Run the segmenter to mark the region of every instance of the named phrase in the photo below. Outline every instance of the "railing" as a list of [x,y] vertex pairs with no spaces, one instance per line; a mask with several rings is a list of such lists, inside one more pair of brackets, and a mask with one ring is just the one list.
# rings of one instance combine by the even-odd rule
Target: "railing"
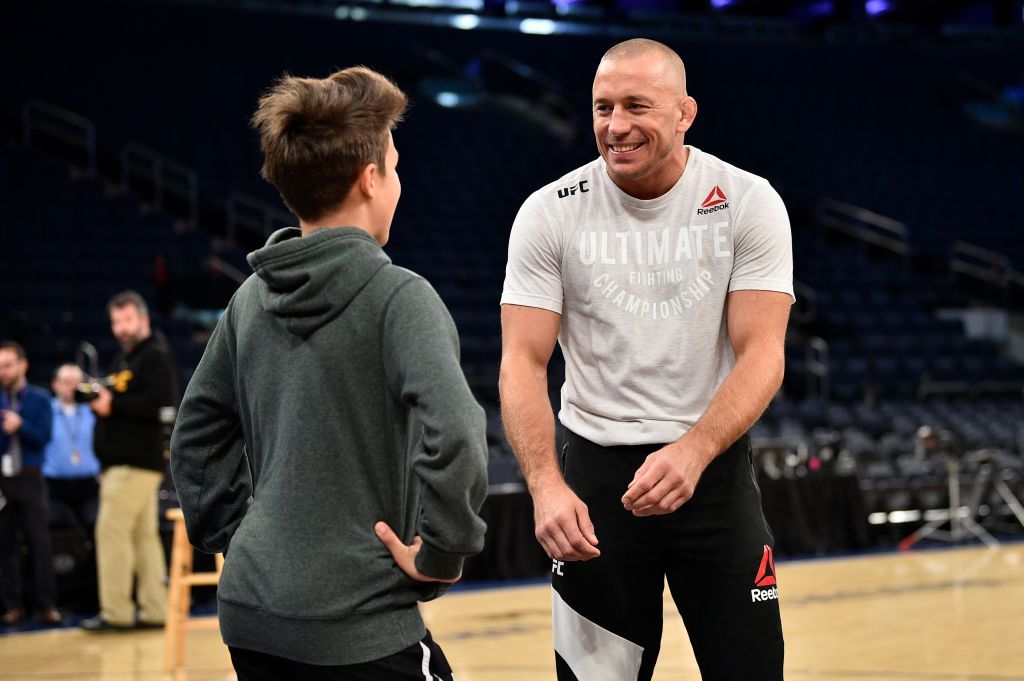
[[240,228],[247,232],[254,232],[266,239],[274,229],[289,225],[296,225],[298,221],[292,214],[264,201],[243,193],[234,193],[225,201],[226,219],[226,236],[229,243],[237,244],[236,237]]
[[812,287],[795,279],[793,283],[796,300],[793,306],[792,315],[792,321],[802,324],[811,322],[817,318],[817,295]]
[[1024,274],[1013,269],[1010,258],[1000,253],[963,241],[959,240],[953,243],[950,250],[949,267],[952,273],[964,275],[993,285],[1001,290],[1002,302],[1005,305],[1010,303],[1010,286],[1024,287]]
[[150,184],[154,208],[158,211],[164,210],[168,194],[184,202],[189,226],[195,226],[198,221],[199,206],[198,191],[198,176],[195,170],[177,162],[158,152],[134,143],[129,143],[122,148],[120,156],[121,170],[121,182],[127,188],[131,189],[133,176],[140,177]]
[[958,240],[953,243],[950,252],[949,267],[952,272],[962,274],[1006,288],[1011,280],[1013,273],[1010,260],[1007,256],[963,241]]
[[215,255],[211,255],[207,261],[212,270],[228,277],[238,284],[242,284],[247,279],[247,275],[230,263]]
[[34,133],[45,136],[71,146],[81,148],[86,153],[86,162],[89,175],[95,175],[97,168],[97,153],[96,128],[92,121],[76,113],[42,101],[33,99],[26,102],[22,108],[22,133],[23,141],[26,146],[31,146]]
[[866,209],[829,198],[821,199],[816,209],[816,216],[819,224],[825,227],[852,237],[868,244],[879,247],[904,257],[909,253],[909,230],[904,223]]
[[807,380],[807,396],[828,399],[830,392],[830,369],[829,348],[827,342],[821,338],[816,336],[808,339],[805,349],[805,361]]

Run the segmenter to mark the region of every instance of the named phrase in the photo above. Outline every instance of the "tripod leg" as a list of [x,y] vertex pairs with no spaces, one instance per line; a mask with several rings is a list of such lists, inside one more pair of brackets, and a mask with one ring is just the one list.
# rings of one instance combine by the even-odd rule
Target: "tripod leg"
[[984,464],[975,478],[967,505],[972,516],[977,516],[980,507],[986,498],[988,489],[987,485],[994,475],[991,464]]
[[957,542],[963,537],[965,524],[961,520],[960,513],[961,509],[960,498],[959,465],[959,459],[955,456],[950,458],[948,465],[949,512],[950,528],[950,532],[953,542]]
[[963,526],[987,545],[991,547],[995,547],[999,546],[999,542],[987,531],[969,516],[965,516],[960,519]]
[[910,548],[915,544],[926,537],[938,531],[938,528],[949,520],[947,512],[940,517],[927,523],[910,535],[901,540],[898,544],[899,550],[906,550]]
[[1021,503],[1014,495],[1012,491],[1003,479],[997,476],[994,480],[994,487],[1010,508],[1023,527],[1024,525],[1024,507]]

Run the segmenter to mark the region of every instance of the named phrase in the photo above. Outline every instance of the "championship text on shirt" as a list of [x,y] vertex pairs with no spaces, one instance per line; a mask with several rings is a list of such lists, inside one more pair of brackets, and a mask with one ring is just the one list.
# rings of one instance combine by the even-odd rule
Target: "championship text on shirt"
[[[711,224],[698,224],[678,228],[674,234],[671,228],[648,232],[638,231],[614,233],[589,231],[581,233],[579,239],[580,261],[584,264],[616,265],[633,263],[648,267],[684,261],[701,260],[707,255],[717,258],[727,258],[733,254],[727,247],[729,222],[719,222]],[[687,275],[682,268],[669,268],[653,271],[629,271],[629,284],[647,287],[668,284],[679,284],[676,295],[661,301],[651,301],[626,291],[606,273],[598,275],[593,281],[594,286],[602,289],[602,294],[618,307],[632,314],[657,319],[680,314],[711,292],[712,274],[708,269],[701,269],[686,282]]]

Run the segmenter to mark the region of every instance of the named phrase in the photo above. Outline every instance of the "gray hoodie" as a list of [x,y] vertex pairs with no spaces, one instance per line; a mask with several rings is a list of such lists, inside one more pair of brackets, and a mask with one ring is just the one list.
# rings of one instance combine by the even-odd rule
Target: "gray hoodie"
[[343,665],[378,659],[412,645],[426,634],[416,603],[440,596],[447,584],[417,582],[404,575],[373,531],[376,520],[386,521],[407,544],[418,534],[424,540],[415,564],[422,573],[443,579],[458,576],[464,558],[482,550],[485,525],[478,514],[486,493],[485,419],[459,368],[457,329],[438,295],[422,277],[394,265],[370,235],[355,227],[320,229],[302,238],[298,228],[280,230],[248,258],[255,272],[237,291],[219,322],[183,397],[171,443],[171,469],[191,543],[203,551],[227,553],[218,591],[220,626],[226,644],[314,664]]

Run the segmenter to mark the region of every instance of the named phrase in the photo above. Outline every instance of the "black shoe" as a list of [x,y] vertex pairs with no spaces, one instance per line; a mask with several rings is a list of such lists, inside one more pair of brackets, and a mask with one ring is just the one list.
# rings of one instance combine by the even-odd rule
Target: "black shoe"
[[0,624],[5,625],[12,625],[21,622],[25,617],[26,613],[23,608],[11,608],[0,614]]
[[131,631],[135,627],[131,625],[118,625],[108,622],[99,615],[92,618],[87,619],[80,622],[79,627],[84,630],[95,633],[102,633],[118,631]]
[[147,630],[151,630],[164,629],[165,626],[163,622],[148,622],[140,620],[136,623],[136,629]]

